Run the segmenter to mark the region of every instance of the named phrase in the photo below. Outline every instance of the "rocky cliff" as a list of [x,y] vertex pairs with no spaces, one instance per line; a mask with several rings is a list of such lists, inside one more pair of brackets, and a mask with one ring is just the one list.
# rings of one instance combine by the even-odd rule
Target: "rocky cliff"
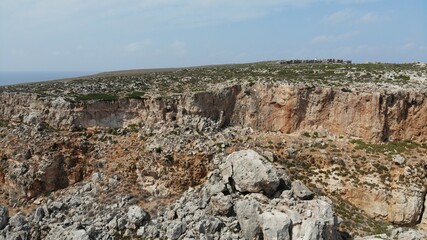
[[5,120],[27,123],[45,122],[54,128],[66,129],[100,127],[111,128],[125,127],[132,124],[142,124],[150,125],[160,122],[172,122],[183,123],[197,116],[207,118],[218,122],[218,126],[231,125],[245,126],[260,130],[273,131],[279,131],[285,133],[310,130],[326,130],[337,135],[357,137],[370,141],[414,140],[419,141],[425,140],[427,136],[427,114],[427,105],[424,94],[405,90],[391,92],[383,91],[374,91],[368,92],[355,89],[342,89],[330,87],[314,87],[280,84],[247,84],[228,87],[213,91],[201,92],[159,97],[146,97],[139,99],[121,99],[113,101],[103,101],[73,102],[60,97],[53,99],[38,98],[36,94],[26,94],[4,93],[0,94],[0,112]]

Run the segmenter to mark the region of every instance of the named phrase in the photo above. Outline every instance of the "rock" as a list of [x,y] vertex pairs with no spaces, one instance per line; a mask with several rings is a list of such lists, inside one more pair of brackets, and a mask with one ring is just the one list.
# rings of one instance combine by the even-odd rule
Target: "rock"
[[98,172],[94,172],[96,173],[93,173],[91,177],[92,181],[96,183],[97,182],[101,181],[103,177],[102,173]]
[[427,230],[427,196],[425,196],[424,199],[424,210],[423,215],[421,219],[420,226],[421,228]]
[[132,205],[134,206],[130,206],[128,210],[127,215],[129,222],[138,226],[142,225],[143,221],[147,220],[149,217],[149,215],[140,207],[136,205]]
[[200,233],[207,234],[213,234],[216,232],[220,231],[220,230],[224,225],[222,221],[217,218],[213,217],[210,217],[201,221],[197,224],[196,228]]
[[297,180],[293,182],[292,183],[292,191],[294,195],[295,196],[300,199],[303,200],[309,200],[313,198],[314,194],[311,190],[304,185],[301,181]]
[[37,223],[41,221],[45,215],[45,213],[43,209],[43,207],[38,207],[35,212],[34,215],[34,221]]
[[235,187],[238,191],[242,192],[257,193],[262,191],[268,194],[274,193],[277,189],[280,183],[280,180],[275,168],[263,157],[254,151],[252,150],[242,150],[231,154],[227,157],[225,165],[222,168],[222,173],[224,180],[228,182],[230,177],[234,181]]
[[[338,219],[335,215],[330,204],[325,201],[318,199],[314,200],[304,201],[297,204],[294,209],[293,213],[290,213],[289,216],[293,224],[292,231],[292,239],[300,239],[313,240],[324,239],[339,240],[341,239],[340,235],[337,230],[339,224]],[[294,224],[299,223],[301,224]]]
[[52,229],[51,229],[50,233],[47,237],[46,235],[46,240],[59,240],[57,239],[66,240],[90,240],[89,236],[84,229],[76,229],[72,226],[71,226],[67,228],[62,228],[61,226],[57,226]]
[[258,220],[259,204],[256,200],[250,199],[248,200],[240,200],[236,202],[235,206],[235,210],[240,227],[242,231],[242,235],[243,235],[245,239],[260,239],[261,235],[261,230],[260,225]]
[[405,163],[406,159],[402,156],[399,154],[398,155],[394,155],[393,158],[393,162],[399,165],[403,165]]
[[400,228],[393,229],[391,232],[390,236],[392,239],[403,240],[414,240],[427,239],[427,231],[425,230],[421,230],[405,228],[399,227]]
[[263,239],[280,240],[290,240],[291,238],[290,233],[291,221],[289,217],[284,213],[280,212],[276,210],[271,211],[273,212],[265,212],[260,215],[259,220],[261,224],[263,235]]
[[233,204],[232,199],[230,195],[225,196],[223,193],[220,193],[216,195],[211,197],[210,201],[210,205],[215,212],[220,215],[226,216],[229,214],[233,207]]
[[18,213],[9,219],[9,225],[15,228],[22,228],[27,222],[25,218],[21,213]]
[[183,223],[178,221],[174,221],[168,226],[167,231],[167,237],[172,240],[176,240],[177,239],[186,231],[186,227]]
[[8,208],[4,207],[5,206],[0,205],[0,230],[4,228],[7,224],[9,220],[9,217]]
[[389,240],[388,236],[385,234],[377,234],[379,235],[374,235],[362,237],[357,237],[353,239],[355,240]]
[[28,239],[28,232],[20,230],[18,231],[8,232],[6,239],[11,240],[24,240]]

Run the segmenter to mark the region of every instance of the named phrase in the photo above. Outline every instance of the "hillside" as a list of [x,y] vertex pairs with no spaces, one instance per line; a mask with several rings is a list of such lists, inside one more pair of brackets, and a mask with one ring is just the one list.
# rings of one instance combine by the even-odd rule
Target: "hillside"
[[427,235],[426,193],[427,115],[427,67],[424,63],[402,64],[335,64],[329,63],[285,64],[278,62],[255,63],[172,69],[137,70],[105,73],[73,79],[0,87],[0,239],[156,239],[344,239],[361,238],[377,234],[384,239],[425,239]]

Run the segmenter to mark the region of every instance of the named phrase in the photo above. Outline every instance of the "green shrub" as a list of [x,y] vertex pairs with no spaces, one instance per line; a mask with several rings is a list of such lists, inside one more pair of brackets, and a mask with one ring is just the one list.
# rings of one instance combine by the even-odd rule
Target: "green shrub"
[[86,101],[93,100],[110,101],[114,101],[118,99],[118,96],[110,94],[100,93],[88,93],[90,94],[79,95],[74,99],[77,101]]

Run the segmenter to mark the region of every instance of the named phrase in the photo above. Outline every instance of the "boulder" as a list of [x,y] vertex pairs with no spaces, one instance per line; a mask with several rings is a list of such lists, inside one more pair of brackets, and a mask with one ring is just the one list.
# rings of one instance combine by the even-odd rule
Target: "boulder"
[[263,239],[276,240],[290,240],[291,238],[290,233],[291,229],[291,221],[289,217],[285,213],[277,211],[278,210],[274,210],[270,212],[265,212],[260,215],[259,220],[261,224],[262,228],[263,235]]
[[9,219],[8,208],[4,207],[5,206],[0,205],[0,230],[4,228],[7,224]]
[[179,221],[174,221],[168,226],[167,231],[167,235],[168,239],[175,240],[179,238],[186,230],[186,226],[181,222]]
[[421,228],[427,230],[427,196],[425,196],[424,199],[424,210],[423,215],[421,219],[420,226]]
[[297,180],[293,182],[292,183],[292,191],[293,195],[302,200],[309,200],[313,198],[314,194],[311,190],[304,185],[301,181]]
[[134,224],[138,226],[142,225],[143,221],[148,219],[149,215],[140,207],[136,205],[132,205],[134,206],[130,206],[127,213],[128,221],[132,224]]
[[393,162],[398,165],[401,165],[405,163],[406,159],[402,156],[399,154],[395,155],[393,157]]
[[210,217],[201,221],[196,225],[196,229],[201,233],[206,234],[213,234],[216,232],[220,231],[224,224],[222,221],[215,217]]
[[276,169],[263,157],[253,150],[243,150],[232,153],[228,156],[225,163],[222,167],[222,171],[223,179],[227,182],[231,180],[235,185],[235,187],[239,192],[254,193],[264,192],[268,194],[273,194],[277,189],[280,183],[280,181]]
[[9,219],[9,225],[15,228],[22,228],[27,222],[25,218],[21,213],[18,213]]
[[220,193],[216,195],[211,197],[210,201],[210,205],[214,211],[215,212],[220,215],[226,216],[229,214],[233,207],[233,204],[232,199],[230,195],[225,196],[223,193]]
[[38,207],[35,212],[34,215],[34,221],[37,223],[41,221],[45,215],[45,213],[42,207]]
[[258,220],[259,218],[259,212],[260,208],[259,204],[256,200],[252,199],[247,199],[243,200],[238,200],[235,205],[235,210],[240,227],[243,235],[245,239],[261,239],[261,228]]

